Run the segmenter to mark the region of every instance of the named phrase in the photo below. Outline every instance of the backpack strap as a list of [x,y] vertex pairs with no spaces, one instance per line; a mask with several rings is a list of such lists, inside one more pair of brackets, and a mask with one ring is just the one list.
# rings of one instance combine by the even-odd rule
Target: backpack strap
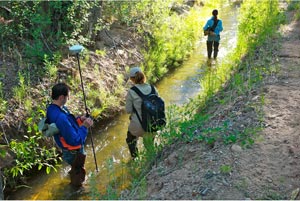
[[214,31],[219,21],[220,20],[214,20],[214,23],[211,29],[213,31]]
[[156,91],[153,85],[149,85],[151,86],[151,92],[147,95],[143,94],[136,86],[131,87],[131,89],[135,92],[144,100],[147,96],[151,94],[155,94],[156,92]]

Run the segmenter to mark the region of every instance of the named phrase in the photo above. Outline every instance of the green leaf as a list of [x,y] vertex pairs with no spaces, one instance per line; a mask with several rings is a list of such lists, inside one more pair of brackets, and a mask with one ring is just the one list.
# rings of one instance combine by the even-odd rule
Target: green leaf
[[51,170],[52,169],[48,166],[46,169],[46,173],[49,174]]
[[38,165],[38,170],[42,170],[40,169],[44,166],[41,164]]

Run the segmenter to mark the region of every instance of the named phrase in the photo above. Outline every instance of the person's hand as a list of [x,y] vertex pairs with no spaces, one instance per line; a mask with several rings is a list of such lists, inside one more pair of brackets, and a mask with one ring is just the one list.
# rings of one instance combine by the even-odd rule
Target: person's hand
[[83,123],[87,118],[85,115],[82,115],[81,117],[80,115],[80,119]]
[[85,126],[87,128],[91,127],[93,124],[93,120],[90,118],[85,118],[85,120],[83,122],[83,126]]

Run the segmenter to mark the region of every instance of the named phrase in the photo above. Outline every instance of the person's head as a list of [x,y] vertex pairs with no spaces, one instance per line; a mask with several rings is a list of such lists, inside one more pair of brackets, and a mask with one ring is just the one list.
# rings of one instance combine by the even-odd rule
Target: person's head
[[52,92],[51,96],[52,100],[57,102],[58,104],[62,106],[63,105],[66,103],[69,95],[70,88],[67,84],[63,83],[59,83],[55,85],[52,88]]
[[130,74],[129,72],[130,78],[130,80],[136,84],[144,84],[146,81],[146,77],[139,67],[134,67],[130,69]]
[[215,9],[212,11],[212,15],[216,17],[218,15],[218,11],[219,10]]

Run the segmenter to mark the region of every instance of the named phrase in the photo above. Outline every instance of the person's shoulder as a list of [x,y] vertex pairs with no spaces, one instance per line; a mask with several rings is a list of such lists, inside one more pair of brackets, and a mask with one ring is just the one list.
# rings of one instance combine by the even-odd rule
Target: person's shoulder
[[140,89],[146,88],[150,88],[152,86],[148,83],[145,83],[141,84],[136,84],[135,86]]
[[47,112],[52,112],[50,111],[54,112],[59,108],[54,104],[49,104],[47,108]]

